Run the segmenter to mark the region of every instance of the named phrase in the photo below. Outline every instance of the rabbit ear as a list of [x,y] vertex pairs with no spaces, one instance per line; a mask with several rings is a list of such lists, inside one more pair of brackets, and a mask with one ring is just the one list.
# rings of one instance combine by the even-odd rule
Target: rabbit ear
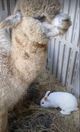
[[45,97],[48,97],[50,93],[50,91],[47,91],[45,95]]
[[8,17],[4,20],[1,22],[0,23],[0,29],[11,28],[15,26],[19,23],[21,22],[22,18],[21,12],[19,11],[17,11],[15,15],[12,15]]
[[44,97],[44,100],[47,101],[49,99],[46,97]]

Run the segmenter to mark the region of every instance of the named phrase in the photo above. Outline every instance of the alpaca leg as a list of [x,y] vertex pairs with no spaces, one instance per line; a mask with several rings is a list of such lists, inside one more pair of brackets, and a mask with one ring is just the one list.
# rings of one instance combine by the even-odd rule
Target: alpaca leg
[[7,121],[8,113],[5,111],[1,111],[0,109],[0,132],[8,132],[7,127],[7,123],[8,119]]

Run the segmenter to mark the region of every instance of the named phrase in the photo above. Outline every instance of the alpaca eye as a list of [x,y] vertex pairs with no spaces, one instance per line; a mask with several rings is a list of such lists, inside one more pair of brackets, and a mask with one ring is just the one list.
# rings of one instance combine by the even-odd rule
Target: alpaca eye
[[42,16],[41,16],[33,17],[41,22],[45,21],[46,17],[44,15]]

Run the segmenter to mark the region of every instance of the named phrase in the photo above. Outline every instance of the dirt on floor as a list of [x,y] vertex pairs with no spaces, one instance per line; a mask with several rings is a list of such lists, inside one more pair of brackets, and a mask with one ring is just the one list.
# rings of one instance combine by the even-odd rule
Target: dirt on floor
[[54,79],[54,77],[47,71],[45,71],[45,72],[41,74],[29,88],[26,93],[27,93],[23,99],[17,104],[13,110],[9,112],[9,126],[10,132],[78,132],[80,131],[79,118],[79,114],[80,110],[76,112],[74,112],[70,115],[66,116],[61,115],[60,113],[60,109],[57,109],[41,108],[39,104],[41,99],[44,95],[47,90],[56,91],[66,91],[66,87],[64,87],[57,81],[59,80]]

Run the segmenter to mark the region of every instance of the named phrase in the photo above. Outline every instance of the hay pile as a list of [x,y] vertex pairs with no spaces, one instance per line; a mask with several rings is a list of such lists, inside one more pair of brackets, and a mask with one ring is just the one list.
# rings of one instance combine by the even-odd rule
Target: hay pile
[[[32,84],[28,90],[28,95],[23,99],[22,103],[20,102],[17,104],[12,113],[12,110],[9,114],[9,120],[10,132],[79,132],[79,111],[77,112],[72,113],[70,116],[62,116],[59,111],[59,109],[45,109],[40,107],[39,104],[40,100],[44,94],[46,90],[50,90],[49,89],[57,91],[58,90],[64,91],[65,89],[65,87],[62,87],[60,83],[51,76],[50,75],[47,71],[46,73],[44,73]],[[51,82],[49,85],[49,81],[51,81]]]
[[13,114],[11,114],[9,118],[10,132],[79,132],[79,113],[71,113],[73,114],[69,116],[65,116],[65,117],[60,115],[59,110],[53,109],[44,109],[40,108],[36,105],[32,106],[29,107],[31,108],[27,108],[24,106],[19,110],[14,110]]

